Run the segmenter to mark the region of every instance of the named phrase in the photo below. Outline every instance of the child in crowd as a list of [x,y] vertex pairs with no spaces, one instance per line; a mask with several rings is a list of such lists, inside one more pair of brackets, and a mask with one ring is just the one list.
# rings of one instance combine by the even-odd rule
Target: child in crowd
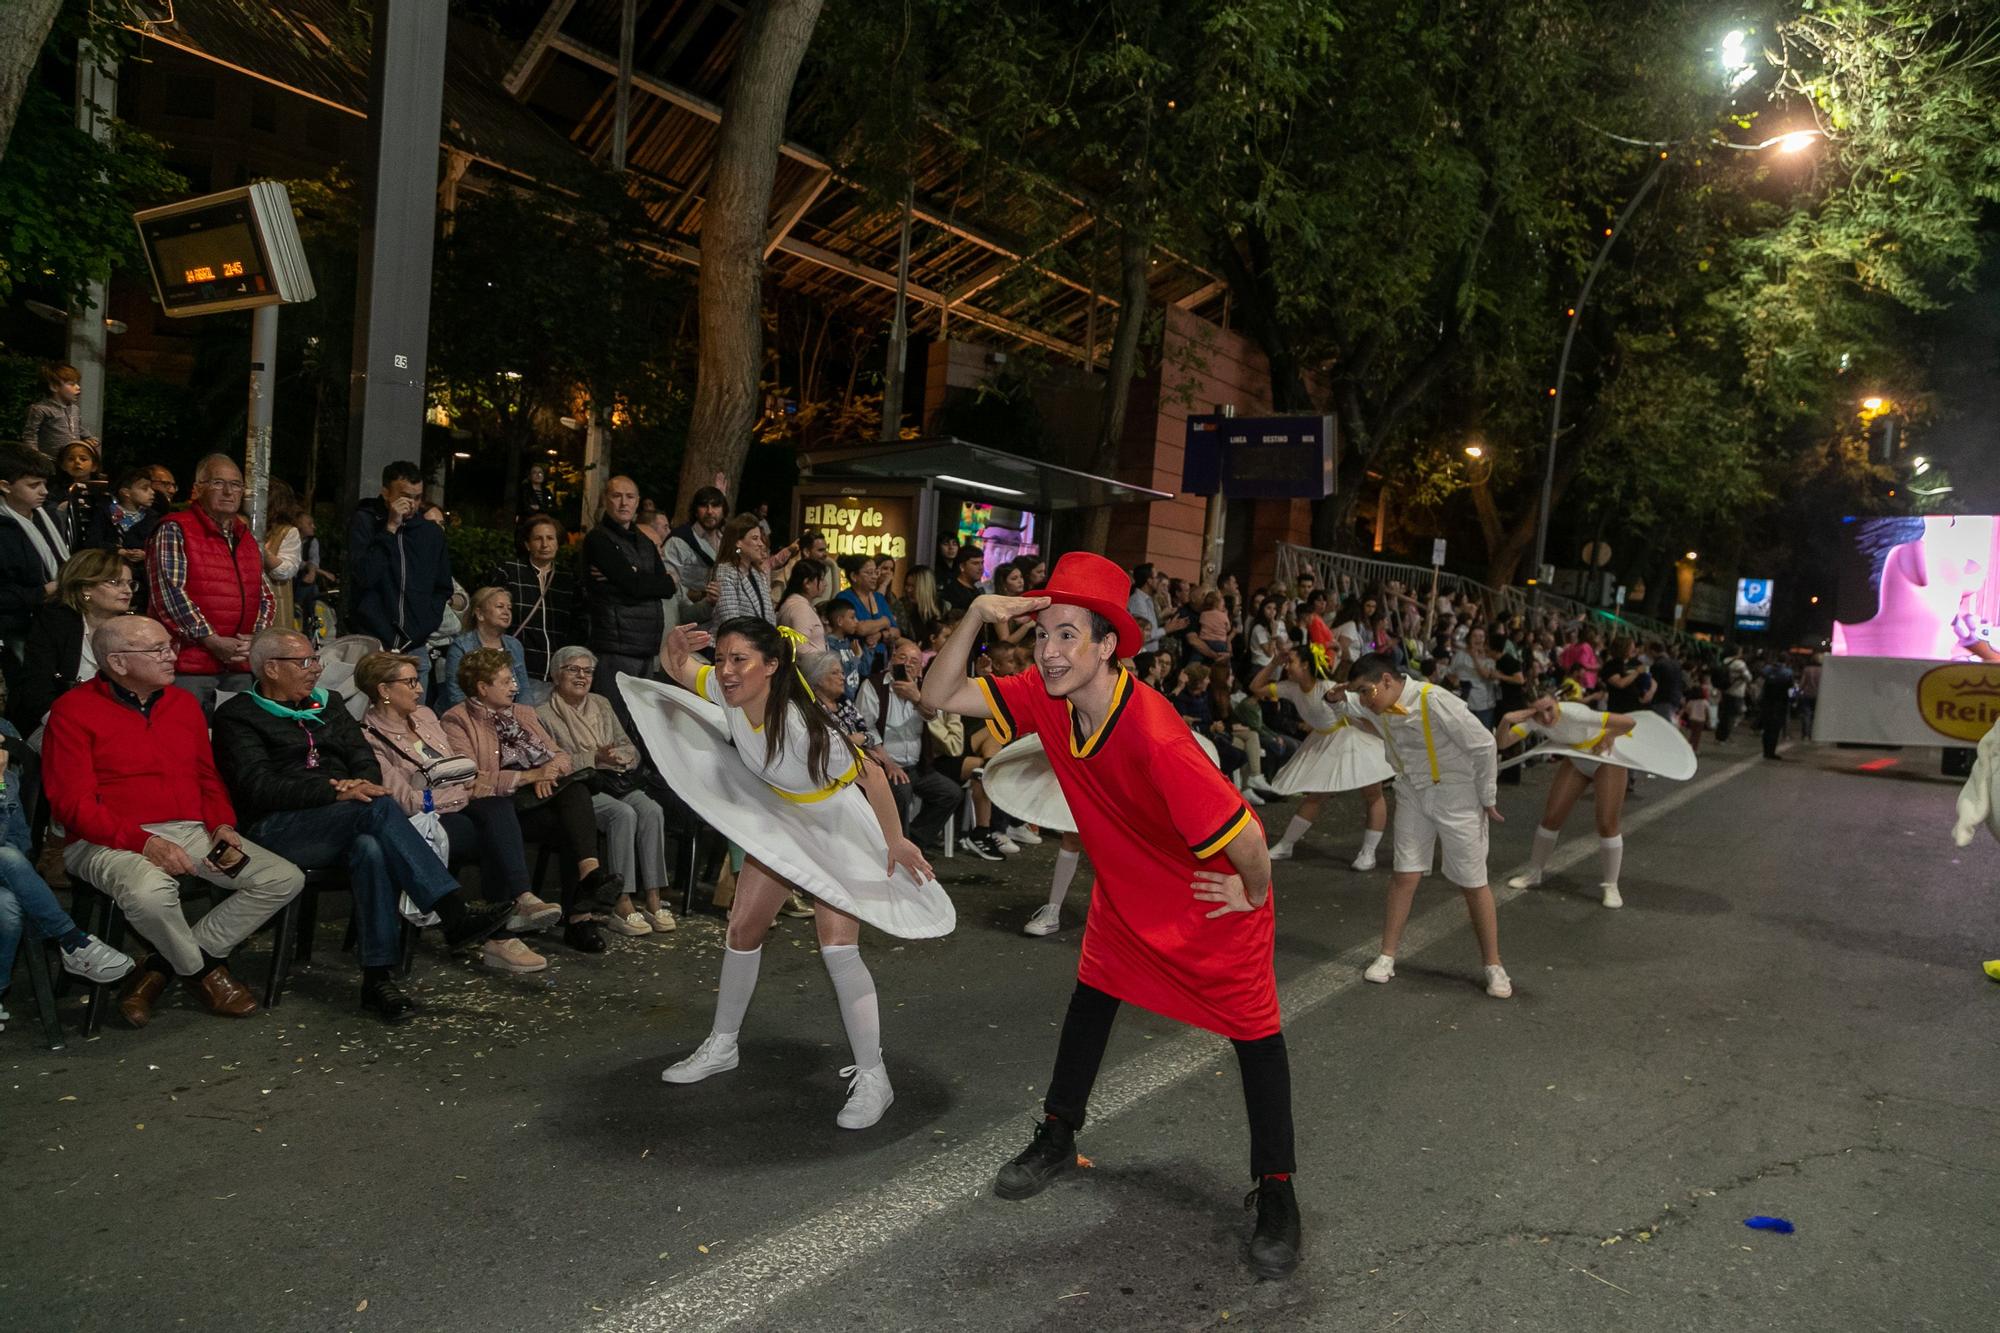
[[1203,594],[1199,611],[1197,631],[1200,638],[1217,658],[1227,658],[1230,653],[1230,619],[1223,594],[1219,590],[1211,588]]
[[827,648],[839,658],[847,683],[847,698],[854,698],[861,681],[866,675],[873,657],[873,651],[861,641],[856,632],[858,621],[857,611],[851,602],[835,600],[824,603],[818,608],[821,619],[826,628]]
[[1702,736],[1708,726],[1712,688],[1705,679],[1699,679],[1691,669],[1686,677],[1689,682],[1678,719],[1691,749],[1698,753]]
[[145,561],[147,543],[159,525],[162,515],[154,505],[155,491],[150,466],[127,468],[119,477],[110,502],[95,508],[87,542],[90,546],[117,551],[128,566],[134,582],[131,609],[135,614],[146,610],[147,595]]

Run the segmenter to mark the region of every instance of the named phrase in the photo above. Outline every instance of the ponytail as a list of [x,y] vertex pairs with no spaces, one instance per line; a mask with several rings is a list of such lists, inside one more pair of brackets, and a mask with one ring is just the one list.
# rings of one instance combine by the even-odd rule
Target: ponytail
[[717,644],[730,635],[744,639],[756,652],[779,665],[770,682],[764,725],[765,764],[773,763],[781,752],[789,726],[796,720],[806,731],[808,772],[813,782],[824,786],[833,780],[829,772],[830,758],[837,748],[846,748],[845,738],[800,669],[796,651],[804,636],[754,616],[745,616],[722,623],[714,633]]

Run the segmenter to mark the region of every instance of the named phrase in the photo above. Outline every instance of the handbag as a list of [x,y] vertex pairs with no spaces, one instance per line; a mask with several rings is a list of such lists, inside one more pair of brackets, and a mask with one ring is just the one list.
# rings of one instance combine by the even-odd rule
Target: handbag
[[368,730],[415,768],[423,777],[425,786],[432,789],[448,788],[472,784],[478,778],[478,767],[476,761],[469,757],[448,754],[426,761],[409,753],[392,738],[371,723]]
[[581,775],[592,793],[621,799],[642,787],[642,775],[638,769],[622,770],[611,770],[598,767],[592,767],[581,771]]
[[517,787],[513,793],[513,797],[517,810],[526,811],[538,808],[554,798],[573,782],[583,775],[573,771],[554,780],[554,784],[547,796],[538,795],[533,786]]

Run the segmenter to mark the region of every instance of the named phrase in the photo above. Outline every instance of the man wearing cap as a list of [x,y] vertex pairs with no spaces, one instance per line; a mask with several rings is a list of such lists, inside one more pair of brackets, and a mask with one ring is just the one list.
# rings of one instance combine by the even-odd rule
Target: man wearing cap
[[[1231,1038],[1239,1060],[1250,1127],[1256,1227],[1249,1249],[1250,1267],[1261,1277],[1282,1277],[1297,1267],[1302,1227],[1291,1178],[1295,1166],[1288,1066],[1272,963],[1274,925],[1268,849],[1260,822],[1200,748],[1170,702],[1126,671],[1118,659],[1137,650],[1143,635],[1126,606],[1131,584],[1124,569],[1093,553],[1073,553],[1060,559],[1048,586],[1025,597],[979,596],[934,661],[921,689],[923,707],[984,719],[1000,741],[1038,733],[1097,872],[1079,966],[1040,1126],[1030,1146],[1000,1170],[994,1191],[1017,1201],[1041,1192],[1076,1161],[1075,1141],[1120,1003],[1125,1001]],[[1036,620],[1035,668],[1009,677],[967,679],[967,662],[987,626],[1025,617]]]

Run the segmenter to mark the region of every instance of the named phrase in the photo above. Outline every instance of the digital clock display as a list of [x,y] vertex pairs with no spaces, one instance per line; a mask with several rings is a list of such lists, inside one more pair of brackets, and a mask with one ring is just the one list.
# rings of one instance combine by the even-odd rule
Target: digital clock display
[[239,310],[312,299],[311,272],[298,239],[289,199],[281,183],[262,181],[238,189],[143,210],[133,215],[162,311],[176,317]]
[[240,207],[228,207],[211,214],[190,214],[186,224],[169,232],[165,226],[153,239],[153,247],[168,299],[177,305],[200,305],[268,293],[269,283],[253,231]]

